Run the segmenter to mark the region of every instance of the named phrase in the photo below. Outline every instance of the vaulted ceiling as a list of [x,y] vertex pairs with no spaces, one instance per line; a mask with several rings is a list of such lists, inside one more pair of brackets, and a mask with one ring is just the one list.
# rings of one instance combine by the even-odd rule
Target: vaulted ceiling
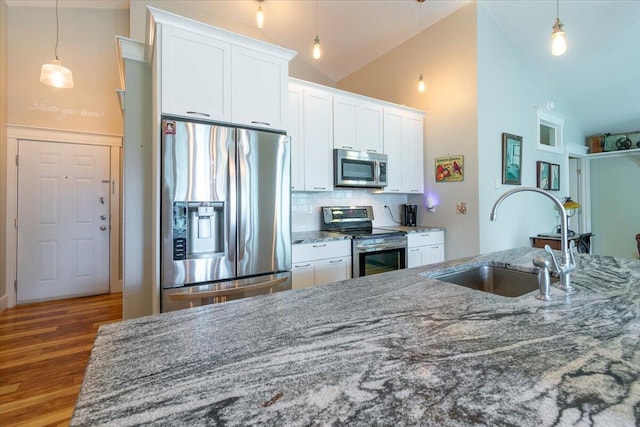
[[[581,123],[585,134],[640,131],[640,0],[560,0],[560,18],[567,33],[568,52],[559,58],[550,55],[550,32],[556,17],[556,0],[475,0],[489,12],[504,33],[543,79],[549,82],[559,97],[571,105],[572,113]],[[424,4],[413,0],[263,0],[262,5],[265,15],[264,35],[279,45],[298,51],[301,57],[335,83],[473,0],[425,0]],[[254,26],[258,0],[174,0],[171,2],[237,23]],[[129,7],[127,0],[60,0],[61,7]],[[53,6],[54,0],[7,0],[9,6]],[[321,60],[313,60],[311,51],[316,32],[320,37],[323,53]],[[161,7],[161,1],[154,1],[154,6]]]

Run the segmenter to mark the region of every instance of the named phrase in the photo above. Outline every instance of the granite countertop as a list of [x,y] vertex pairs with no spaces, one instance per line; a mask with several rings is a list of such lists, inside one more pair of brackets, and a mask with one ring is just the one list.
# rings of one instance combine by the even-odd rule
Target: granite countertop
[[307,231],[303,232],[292,232],[292,244],[297,244],[314,243],[326,241],[343,240],[348,240],[352,238],[352,236],[348,235],[325,231]]
[[415,226],[405,226],[400,225],[396,226],[388,226],[376,227],[376,228],[388,230],[401,231],[407,233],[407,234],[412,233],[434,232],[439,231],[445,231],[445,227],[429,226],[423,226],[419,225]]
[[160,424],[165,425],[400,425],[449,426],[494,425],[549,426],[563,425],[640,426],[640,261],[602,256],[577,255],[578,269],[571,275],[576,291],[568,295],[554,286],[550,303],[534,299],[535,292],[511,299],[442,282],[428,277],[477,265],[508,265],[521,270],[532,270],[531,258],[546,254],[541,249],[521,248],[425,267],[420,267],[308,288],[140,318],[100,327],[71,423],[75,426]]

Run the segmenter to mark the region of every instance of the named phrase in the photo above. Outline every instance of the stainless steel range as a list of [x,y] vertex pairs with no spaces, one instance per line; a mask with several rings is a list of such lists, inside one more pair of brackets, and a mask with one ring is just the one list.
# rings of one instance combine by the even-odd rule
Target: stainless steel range
[[322,207],[322,230],[336,232],[353,236],[352,245],[352,277],[359,277],[407,268],[407,237],[403,232],[374,228],[372,224],[374,218],[372,206],[334,206],[332,207]]

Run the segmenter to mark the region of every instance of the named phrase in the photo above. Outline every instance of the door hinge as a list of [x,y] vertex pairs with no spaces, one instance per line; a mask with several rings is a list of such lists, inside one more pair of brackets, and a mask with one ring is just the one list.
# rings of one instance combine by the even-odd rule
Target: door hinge
[[581,171],[582,173],[581,169],[577,168],[579,169],[576,169],[576,173],[577,175],[581,175]]
[[18,218],[15,218],[14,221],[14,226],[17,230],[18,228]]
[[15,163],[17,167],[19,164],[19,155],[16,155],[15,159]]
[[17,289],[18,285],[17,280],[16,278],[14,281],[14,294],[17,294]]

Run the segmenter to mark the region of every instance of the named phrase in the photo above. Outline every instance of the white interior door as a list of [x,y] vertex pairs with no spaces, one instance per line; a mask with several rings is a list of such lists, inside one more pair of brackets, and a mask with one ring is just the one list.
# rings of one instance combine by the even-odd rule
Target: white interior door
[[71,144],[21,140],[18,147],[19,161],[18,169],[17,302],[21,303],[103,293],[109,292],[109,208],[110,150],[105,146]]

